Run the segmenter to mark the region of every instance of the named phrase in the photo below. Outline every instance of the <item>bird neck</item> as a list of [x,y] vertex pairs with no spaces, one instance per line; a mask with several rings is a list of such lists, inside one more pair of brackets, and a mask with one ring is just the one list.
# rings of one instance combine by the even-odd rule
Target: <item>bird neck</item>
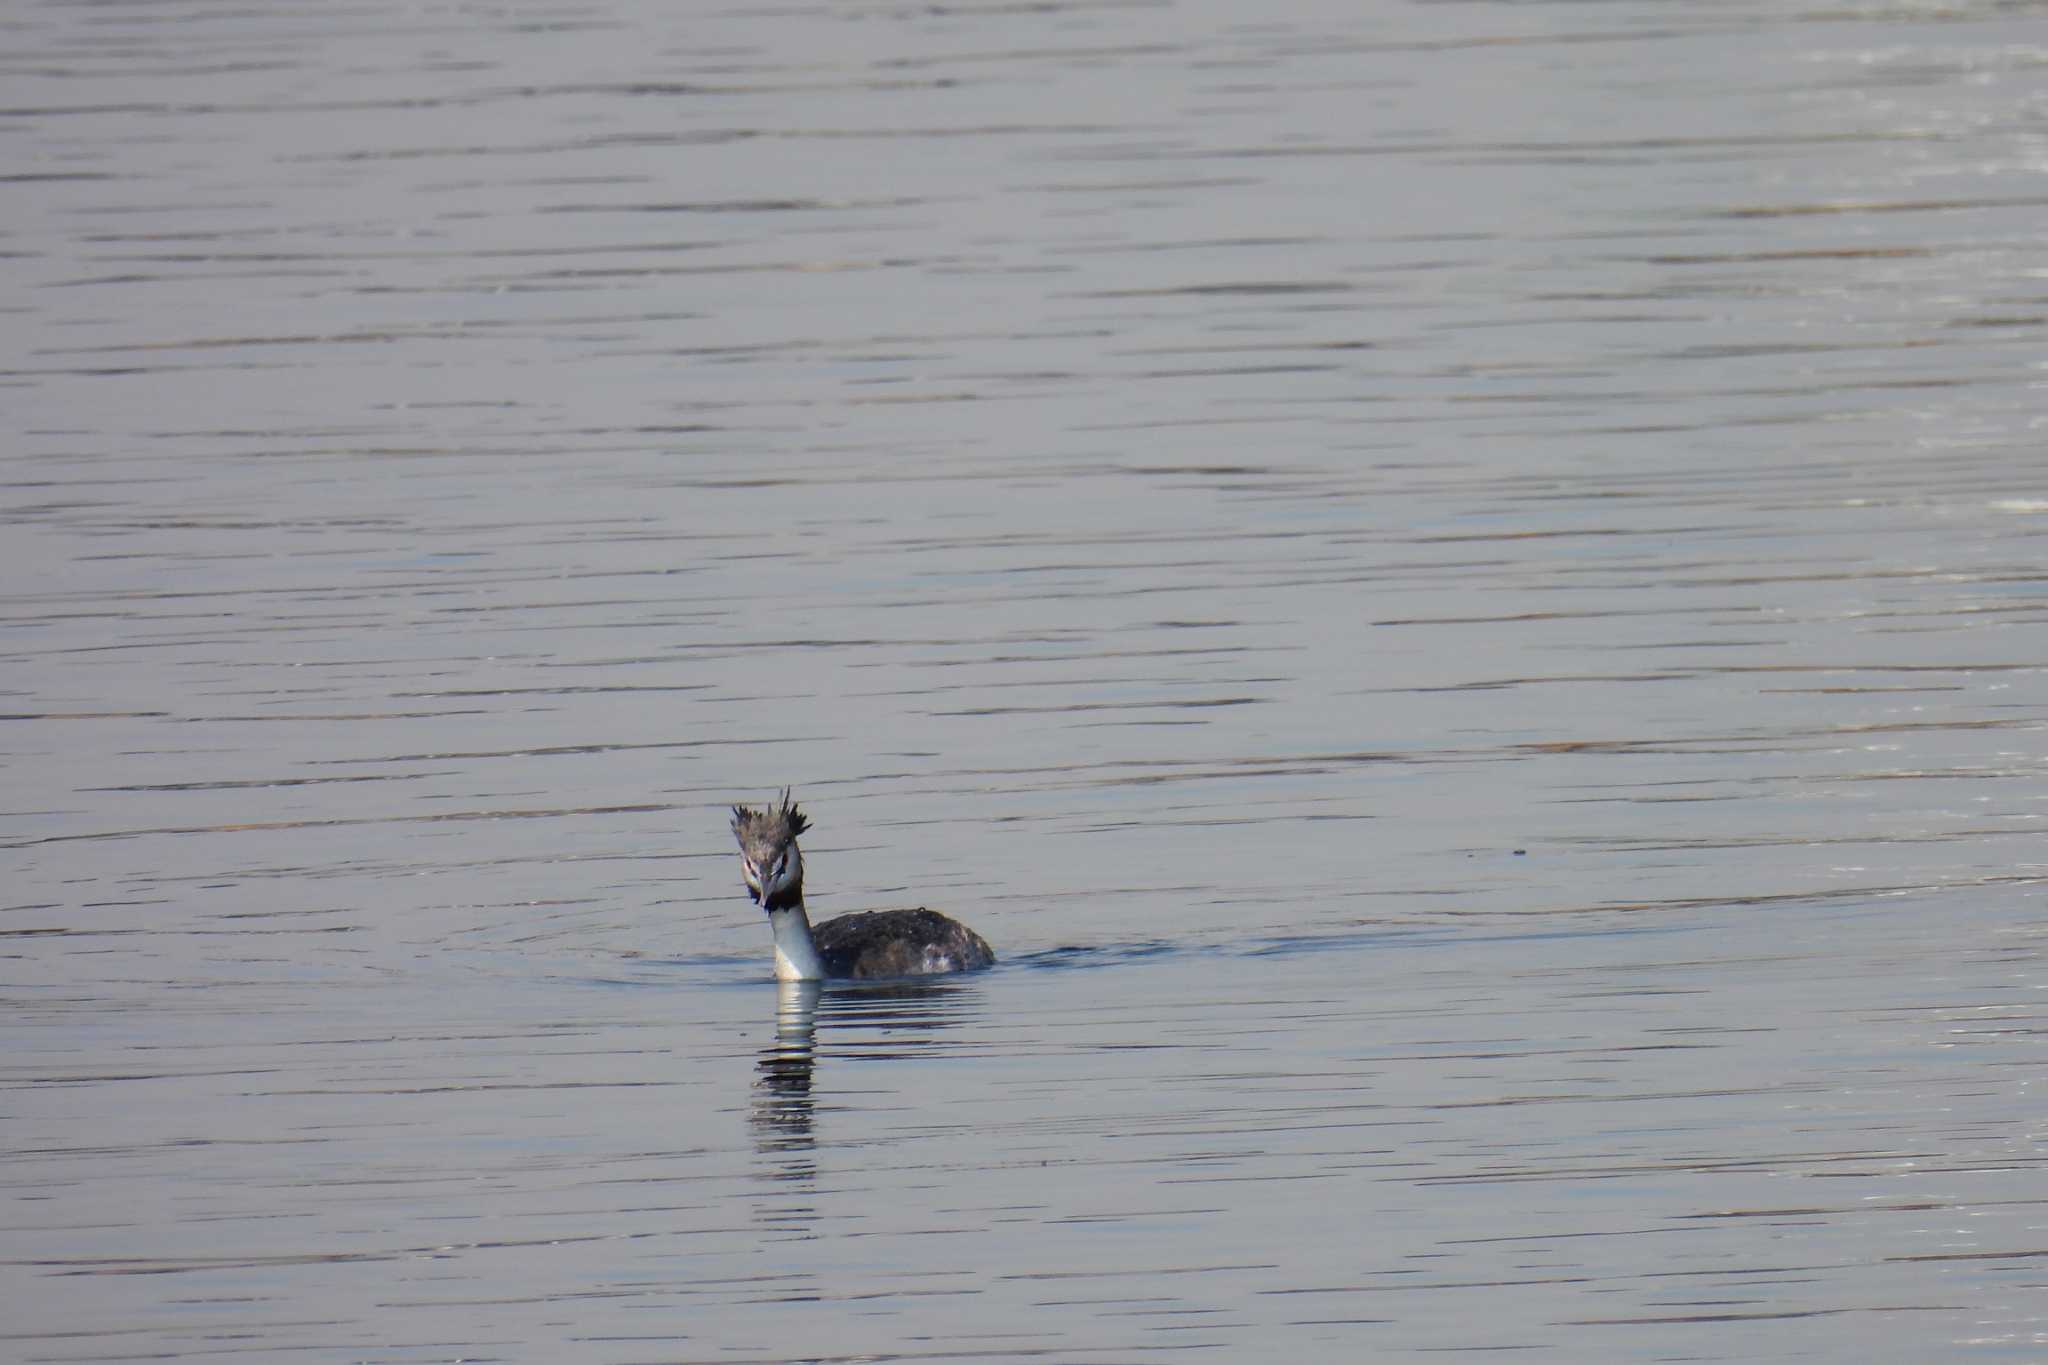
[[815,945],[800,892],[793,902],[767,911],[773,937],[775,974],[780,981],[816,981],[825,978],[824,966]]

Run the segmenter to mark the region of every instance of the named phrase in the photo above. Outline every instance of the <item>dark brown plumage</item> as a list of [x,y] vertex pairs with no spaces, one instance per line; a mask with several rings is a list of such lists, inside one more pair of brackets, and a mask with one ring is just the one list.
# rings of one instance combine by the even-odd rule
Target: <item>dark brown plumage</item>
[[966,926],[941,913],[926,908],[851,913],[813,926],[813,940],[830,978],[867,979],[935,974],[978,969],[994,964],[995,954],[984,939]]

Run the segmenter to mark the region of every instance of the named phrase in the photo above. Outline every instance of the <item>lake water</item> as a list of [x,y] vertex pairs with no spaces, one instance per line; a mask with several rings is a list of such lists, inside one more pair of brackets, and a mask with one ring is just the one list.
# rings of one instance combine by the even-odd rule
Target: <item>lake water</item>
[[[203,5],[120,1],[17,6],[0,59],[4,904],[0,904],[0,1359],[602,1362],[2048,1359],[2047,467],[2048,46],[2035,4],[1330,3]],[[728,806],[789,784],[805,804],[813,912],[934,904],[996,944],[995,971],[916,987],[779,991],[727,828]]]

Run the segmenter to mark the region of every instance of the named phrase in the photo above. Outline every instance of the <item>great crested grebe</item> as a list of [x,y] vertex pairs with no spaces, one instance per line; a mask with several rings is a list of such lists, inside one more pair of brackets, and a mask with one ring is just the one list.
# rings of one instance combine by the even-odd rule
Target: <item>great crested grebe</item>
[[784,790],[779,805],[756,810],[743,805],[733,807],[732,829],[742,853],[744,879],[750,897],[767,912],[773,936],[776,977],[784,981],[903,977],[973,970],[992,965],[996,955],[977,933],[947,916],[924,908],[847,914],[812,927],[803,903],[803,863],[796,839],[810,824]]

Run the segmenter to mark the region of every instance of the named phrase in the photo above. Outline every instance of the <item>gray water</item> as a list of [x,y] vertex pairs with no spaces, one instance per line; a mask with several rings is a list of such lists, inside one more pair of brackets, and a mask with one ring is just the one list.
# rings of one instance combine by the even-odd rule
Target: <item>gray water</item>
[[[2041,452],[2048,285],[2048,30],[2038,4],[1317,3],[237,6],[134,2],[18,5],[0,24],[0,477],[5,896],[0,908],[0,1357],[12,1361],[822,1361],[2048,1359],[2043,1023],[2048,507]],[[993,972],[915,988],[779,993],[726,827],[729,806],[792,783],[806,807],[813,912],[930,903],[968,920],[1004,958]]]

